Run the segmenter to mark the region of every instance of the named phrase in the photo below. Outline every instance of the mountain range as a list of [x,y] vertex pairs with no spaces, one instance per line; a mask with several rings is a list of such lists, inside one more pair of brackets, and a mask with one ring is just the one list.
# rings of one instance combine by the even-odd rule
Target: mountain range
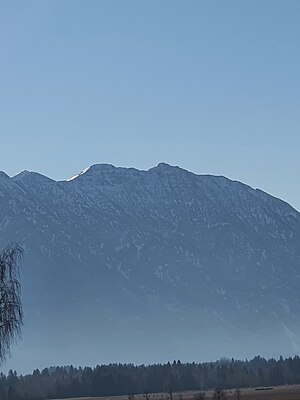
[[25,250],[21,278],[25,319],[22,339],[12,350],[12,358],[1,367],[5,370],[10,367],[22,372],[51,365],[89,365],[111,362],[153,363],[176,359],[184,361],[202,361],[225,357],[277,356],[295,354],[300,348],[300,213],[285,202],[262,191],[221,176],[197,175],[178,167],[162,163],[146,171],[103,164],[94,165],[65,181],[55,181],[35,172],[24,171],[13,177],[0,172],[0,248],[11,242],[20,242]]

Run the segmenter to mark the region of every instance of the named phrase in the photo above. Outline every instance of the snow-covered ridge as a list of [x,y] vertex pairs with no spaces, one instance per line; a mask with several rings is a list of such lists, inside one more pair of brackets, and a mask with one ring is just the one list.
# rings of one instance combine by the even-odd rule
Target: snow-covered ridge
[[90,168],[91,167],[86,167],[88,168],[83,169],[80,173],[75,175],[71,177],[66,180],[68,182],[73,180],[77,178],[81,175],[85,174]]

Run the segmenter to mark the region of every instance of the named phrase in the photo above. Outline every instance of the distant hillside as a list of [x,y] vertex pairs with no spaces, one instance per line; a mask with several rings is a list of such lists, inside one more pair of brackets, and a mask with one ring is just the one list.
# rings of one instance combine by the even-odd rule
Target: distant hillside
[[259,353],[266,355],[289,354],[300,350],[300,214],[288,204],[261,191],[223,177],[199,175],[163,163],[147,171],[115,167],[110,165],[94,165],[68,181],[56,182],[37,173],[25,171],[12,178],[1,172],[0,179],[0,247],[11,241],[22,242],[26,250],[22,279],[25,311],[24,337],[7,366],[24,369],[56,364],[90,364],[114,361],[127,362],[153,362],[177,359],[188,360],[206,360],[224,356],[249,357]]

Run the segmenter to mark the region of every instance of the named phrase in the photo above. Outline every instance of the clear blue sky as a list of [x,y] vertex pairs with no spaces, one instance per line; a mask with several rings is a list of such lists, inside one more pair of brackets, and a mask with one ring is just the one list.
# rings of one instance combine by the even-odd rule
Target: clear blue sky
[[183,0],[80,0],[42,0],[30,1],[0,0],[0,124],[1,150],[0,169],[12,175],[24,169],[39,171],[55,179],[67,178],[90,164],[103,162],[146,169],[162,161],[178,165],[198,173],[221,174],[263,189],[288,201],[300,211],[300,0],[203,1]]

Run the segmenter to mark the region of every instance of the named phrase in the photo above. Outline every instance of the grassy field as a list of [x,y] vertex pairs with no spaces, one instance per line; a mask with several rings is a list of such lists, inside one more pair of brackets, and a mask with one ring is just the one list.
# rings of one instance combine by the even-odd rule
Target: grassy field
[[[241,389],[240,400],[300,400],[300,385],[287,385],[285,386],[281,386],[275,387],[271,390],[256,390],[253,388],[247,388]],[[135,395],[133,400],[170,400],[170,396],[166,393],[162,393],[158,394],[152,394],[147,396],[148,398],[144,395]],[[201,392],[191,392],[175,393],[173,395],[173,400],[200,400],[200,396],[196,395]],[[79,400],[129,400],[128,396],[113,396],[109,397],[88,397],[82,398]],[[237,396],[234,389],[230,390],[225,390],[227,400],[237,400]],[[214,399],[214,391],[207,391],[206,390],[204,400]],[[76,400],[74,399],[67,399],[70,400]]]

